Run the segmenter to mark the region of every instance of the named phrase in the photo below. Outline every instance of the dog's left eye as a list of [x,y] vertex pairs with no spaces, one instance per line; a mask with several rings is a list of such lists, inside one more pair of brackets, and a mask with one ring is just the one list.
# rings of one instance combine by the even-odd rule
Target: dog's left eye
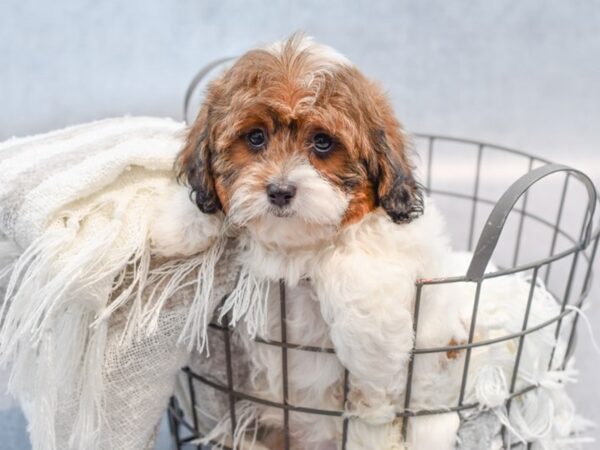
[[264,132],[261,128],[257,128],[252,130],[246,135],[246,139],[251,148],[255,150],[261,149],[265,145],[266,141],[266,137]]
[[313,138],[313,147],[316,152],[321,154],[328,153],[332,149],[333,145],[333,141],[332,137],[324,133],[317,133]]

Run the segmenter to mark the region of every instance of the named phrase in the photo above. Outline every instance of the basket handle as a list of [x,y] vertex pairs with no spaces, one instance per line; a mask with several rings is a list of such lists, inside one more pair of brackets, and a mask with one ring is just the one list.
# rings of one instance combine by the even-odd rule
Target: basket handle
[[232,57],[225,57],[213,61],[206,65],[198,71],[188,86],[185,95],[184,99],[183,112],[183,119],[187,125],[189,122],[188,118],[189,116],[189,109],[191,98],[197,87],[204,78],[214,69],[220,65],[232,60],[236,58]]
[[549,164],[531,171],[521,177],[509,187],[498,201],[491,212],[481,233],[467,272],[466,277],[469,281],[481,281],[498,241],[506,221],[509,215],[519,198],[534,184],[549,175],[559,172],[568,172],[585,185],[588,195],[588,205],[585,224],[583,230],[583,238],[579,243],[579,248],[586,248],[591,240],[593,218],[596,205],[597,194],[593,183],[589,177],[582,172],[564,165],[556,164]]

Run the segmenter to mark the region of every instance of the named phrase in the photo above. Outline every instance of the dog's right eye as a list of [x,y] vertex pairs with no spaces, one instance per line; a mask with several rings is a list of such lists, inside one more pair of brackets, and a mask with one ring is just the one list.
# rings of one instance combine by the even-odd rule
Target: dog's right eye
[[259,150],[259,149],[263,148],[266,142],[266,137],[264,131],[261,129],[257,128],[249,131],[246,136],[246,140],[251,148],[255,150]]

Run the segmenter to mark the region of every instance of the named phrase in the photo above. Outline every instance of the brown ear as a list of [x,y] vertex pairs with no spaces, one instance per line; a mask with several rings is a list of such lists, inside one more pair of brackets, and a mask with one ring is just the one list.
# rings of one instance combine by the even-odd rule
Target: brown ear
[[184,147],[177,157],[175,168],[179,180],[187,183],[191,189],[190,196],[202,212],[209,214],[215,213],[222,208],[215,189],[211,166],[211,160],[212,152],[210,142],[209,118],[210,112],[210,105],[204,104],[188,134]]
[[388,119],[384,129],[378,129],[372,132],[373,147],[376,155],[376,169],[377,176],[375,182],[378,203],[387,213],[395,223],[407,223],[421,216],[424,208],[421,186],[417,183],[413,176],[413,167],[407,155],[407,151],[400,127],[396,119]]

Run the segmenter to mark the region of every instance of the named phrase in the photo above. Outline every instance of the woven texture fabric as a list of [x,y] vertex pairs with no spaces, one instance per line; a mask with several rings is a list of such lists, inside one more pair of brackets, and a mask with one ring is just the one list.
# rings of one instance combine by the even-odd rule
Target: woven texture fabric
[[[214,217],[205,216],[187,200],[187,187],[177,185],[172,166],[181,146],[186,126],[168,119],[123,117],[86,124],[34,137],[15,139],[0,144],[0,282],[5,295],[1,310],[0,361],[12,370],[8,389],[19,399],[28,420],[33,449],[145,448],[173,386],[174,377],[188,353],[202,337],[204,321],[230,288],[218,287],[235,277],[235,271],[215,278],[215,266],[226,251],[227,238],[220,234]],[[161,217],[173,215],[180,207],[169,208],[175,198],[184,198],[190,215],[184,226],[194,223],[202,230],[217,230],[211,233],[192,233],[203,238],[198,244],[172,254],[165,252],[181,229],[168,233],[155,232]],[[177,297],[182,305],[173,308]]]
[[141,167],[147,169],[147,176],[157,171],[171,171],[174,159],[180,147],[184,125],[169,119],[141,117],[126,117],[98,121],[32,137],[10,139],[0,144],[0,228],[4,234],[25,248],[41,235],[50,218],[64,206],[98,192],[103,188],[112,185],[131,167]]

